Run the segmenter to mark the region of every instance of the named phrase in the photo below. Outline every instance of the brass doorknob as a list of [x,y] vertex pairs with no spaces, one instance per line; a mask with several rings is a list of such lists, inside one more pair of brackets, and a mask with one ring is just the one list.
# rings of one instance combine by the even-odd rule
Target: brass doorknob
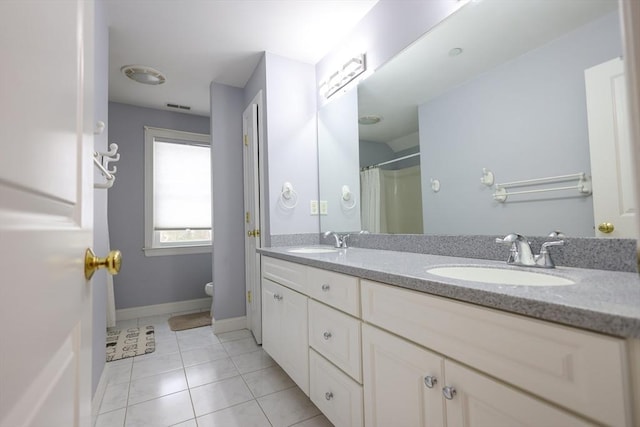
[[604,222],[598,225],[598,230],[603,233],[608,233],[606,234],[613,232],[615,228],[613,224],[608,222]]
[[109,274],[116,275],[120,271],[122,260],[121,252],[117,250],[111,250],[105,259],[97,257],[89,247],[85,254],[85,265],[84,270],[86,279],[90,280],[94,273],[101,268],[106,268]]

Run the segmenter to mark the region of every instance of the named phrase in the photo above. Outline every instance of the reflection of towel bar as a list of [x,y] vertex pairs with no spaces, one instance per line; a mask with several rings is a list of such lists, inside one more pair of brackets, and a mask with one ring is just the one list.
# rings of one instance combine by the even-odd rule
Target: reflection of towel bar
[[[496,184],[496,190],[492,196],[496,201],[505,202],[509,195],[518,195],[553,191],[568,190],[578,190],[578,192],[586,196],[592,194],[590,178],[583,173],[567,175],[543,178],[518,181],[500,184]],[[546,188],[511,192],[507,192],[507,188],[514,187],[532,186],[551,183],[569,181],[570,180],[579,179],[578,185],[570,186]]]

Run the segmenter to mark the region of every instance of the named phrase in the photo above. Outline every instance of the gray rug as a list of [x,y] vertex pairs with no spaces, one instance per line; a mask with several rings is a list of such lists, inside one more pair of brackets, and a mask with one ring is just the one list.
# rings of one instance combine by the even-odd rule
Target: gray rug
[[211,316],[209,311],[193,313],[171,317],[168,321],[171,331],[178,331],[200,327],[204,326],[208,326],[212,324],[211,320]]
[[108,328],[106,342],[106,361],[108,362],[150,353],[155,351],[154,326],[146,326],[144,327],[135,327],[120,329],[112,328]]

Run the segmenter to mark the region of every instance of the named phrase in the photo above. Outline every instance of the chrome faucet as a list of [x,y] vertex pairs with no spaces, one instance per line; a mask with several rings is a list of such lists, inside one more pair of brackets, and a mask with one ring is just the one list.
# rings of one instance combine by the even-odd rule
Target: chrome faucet
[[335,248],[348,248],[347,243],[348,239],[350,235],[348,234],[342,234],[342,235],[332,231],[328,231],[323,234],[324,239],[330,237],[328,236],[333,236],[335,240]]
[[533,255],[529,242],[526,237],[519,234],[509,234],[502,239],[497,237],[496,243],[503,243],[511,245],[509,257],[506,264],[532,267],[549,268],[555,268],[555,264],[552,259],[548,249],[551,246],[560,246],[564,245],[564,240],[556,241],[551,241],[543,243],[539,255]]

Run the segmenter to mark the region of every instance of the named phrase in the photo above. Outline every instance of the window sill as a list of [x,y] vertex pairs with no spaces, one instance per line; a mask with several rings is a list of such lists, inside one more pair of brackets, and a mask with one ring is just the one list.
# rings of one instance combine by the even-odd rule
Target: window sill
[[205,246],[196,246],[174,247],[150,248],[143,248],[144,253],[146,257],[155,256],[187,255],[192,254],[212,253],[212,245],[207,245]]

